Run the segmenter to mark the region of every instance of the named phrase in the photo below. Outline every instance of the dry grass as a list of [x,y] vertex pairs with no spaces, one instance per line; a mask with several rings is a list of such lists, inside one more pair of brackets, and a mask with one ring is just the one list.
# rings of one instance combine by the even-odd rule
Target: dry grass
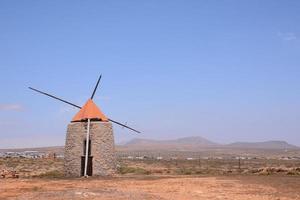
[[[118,170],[119,174],[144,175],[154,174],[159,175],[235,175],[245,175],[249,174],[266,175],[275,175],[277,174],[293,176],[300,176],[300,161],[266,160],[247,160],[241,161],[241,165],[238,164],[238,160],[234,159],[214,160],[185,160],[181,159],[177,160],[156,160],[152,159],[144,160],[131,160],[119,159],[118,162],[119,167]],[[17,171],[20,177],[41,177],[58,178],[63,176],[62,172],[63,170],[63,159],[58,159],[54,160],[48,159],[38,159],[16,158],[5,158],[0,160],[0,171],[4,169],[5,170]]]
[[63,171],[63,160],[61,159],[52,160],[50,159],[46,159],[38,158],[40,159],[19,158],[4,158],[0,159],[0,170],[16,171],[19,173],[20,177],[36,177],[45,174],[50,173],[50,174],[55,171]]
[[156,161],[158,160],[120,160],[119,165],[126,168],[132,169],[131,173],[135,173],[135,169],[144,169],[148,174],[169,175],[245,175],[249,174],[266,175],[277,175],[275,174],[300,176],[300,161],[294,161],[268,160],[243,161],[239,167],[237,160],[233,159],[234,160],[201,160],[201,162],[194,160],[190,161],[184,160],[169,161],[165,160]]
[[122,174],[132,174],[143,175],[147,175],[151,174],[151,172],[142,168],[138,167],[131,167],[125,166],[121,166],[118,170],[119,173]]
[[42,173],[38,175],[32,176],[35,178],[60,178],[64,177],[64,175],[62,171],[54,170],[52,171],[48,171],[44,173]]

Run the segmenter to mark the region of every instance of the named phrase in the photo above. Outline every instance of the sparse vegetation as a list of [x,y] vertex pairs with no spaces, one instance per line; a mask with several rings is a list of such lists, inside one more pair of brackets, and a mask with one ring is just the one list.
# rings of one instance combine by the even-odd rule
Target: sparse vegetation
[[234,159],[203,160],[202,159],[200,165],[198,160],[189,160],[179,159],[175,161],[173,160],[154,160],[156,159],[141,160],[137,159],[135,160],[129,159],[125,160],[120,160],[120,165],[123,166],[120,170],[120,174],[125,174],[130,173],[135,174],[139,174],[138,171],[145,171],[150,174],[173,175],[216,175],[237,174],[244,175],[248,174],[265,175],[272,175],[276,174],[287,175],[300,175],[300,161],[295,160],[293,161],[287,161],[271,159],[271,160],[262,159],[250,160],[245,160],[241,162],[239,167],[238,160]]
[[[199,156],[195,156],[197,152],[190,152],[190,155],[185,152],[162,152],[164,159],[160,160],[157,160],[155,154],[150,152],[137,153],[135,154],[142,155],[146,154],[144,159],[135,159],[135,156],[131,159],[118,158],[119,167],[118,170],[119,174],[123,175],[127,174],[134,175],[201,175],[227,175],[231,174],[250,175],[277,175],[275,174],[294,176],[300,176],[300,160],[285,160],[272,158],[266,159],[261,158],[249,159],[245,159],[240,161],[234,156],[230,158],[226,157],[222,159],[218,158],[218,159],[209,158],[203,159],[194,159],[190,160],[184,159],[180,153],[188,157],[199,158]],[[40,158],[36,159],[24,158],[0,158],[0,172],[3,170],[12,171],[16,171],[19,175],[20,178],[28,177],[55,178],[63,177],[63,159],[46,159]],[[172,157],[179,157],[176,159],[169,159]],[[132,154],[135,152],[127,152],[128,154]]]
[[54,170],[52,171],[48,171],[44,173],[39,174],[39,175],[34,176],[32,177],[45,178],[62,178],[64,176],[62,171]]
[[14,171],[18,172],[20,177],[22,178],[31,177],[37,177],[41,176],[46,175],[49,173],[48,175],[50,178],[51,172],[53,177],[58,177],[58,174],[57,176],[52,173],[56,171],[61,172],[59,176],[62,177],[63,165],[63,161],[62,159],[58,159],[54,160],[38,158],[39,159],[21,158],[3,158],[1,159],[0,160],[0,172],[3,170]]
[[125,166],[121,166],[119,169],[119,173],[122,174],[134,174],[145,175],[149,175],[151,172],[142,168],[138,167],[131,167]]
[[177,173],[183,175],[192,175],[194,171],[192,170],[194,169],[188,168],[181,168],[177,170]]

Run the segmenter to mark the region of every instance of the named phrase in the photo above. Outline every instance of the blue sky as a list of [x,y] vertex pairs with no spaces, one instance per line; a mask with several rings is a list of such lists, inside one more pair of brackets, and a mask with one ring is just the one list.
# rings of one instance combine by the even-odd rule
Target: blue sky
[[78,110],[28,90],[28,86],[35,87],[81,105],[90,97],[93,88],[99,74],[103,75],[95,101],[107,116],[121,122],[126,122],[144,133],[138,135],[114,125],[115,138],[118,143],[136,137],[162,139],[199,135],[216,142],[225,143],[245,141],[284,140],[300,146],[300,1],[230,1],[179,1],[175,0],[165,1],[11,1],[1,0],[0,5],[0,148],[63,145],[67,125]]

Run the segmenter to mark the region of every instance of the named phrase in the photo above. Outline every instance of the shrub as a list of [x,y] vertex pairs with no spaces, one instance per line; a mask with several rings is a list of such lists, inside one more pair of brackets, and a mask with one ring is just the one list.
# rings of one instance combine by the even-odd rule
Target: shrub
[[33,177],[44,178],[62,178],[64,176],[62,172],[57,170],[52,170],[54,171],[49,171],[35,176]]
[[178,170],[177,169],[177,173],[181,175],[189,175],[193,174],[193,170],[191,169],[186,168],[182,168]]
[[145,174],[147,175],[151,173],[151,172],[142,168],[137,167],[133,167],[121,166],[119,169],[119,173],[124,174],[142,174],[146,175]]

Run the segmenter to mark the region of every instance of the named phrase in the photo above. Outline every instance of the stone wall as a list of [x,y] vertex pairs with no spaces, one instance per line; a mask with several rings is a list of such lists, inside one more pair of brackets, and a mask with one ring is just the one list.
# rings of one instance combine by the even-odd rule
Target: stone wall
[[[104,176],[109,176],[113,175],[116,171],[116,166],[115,151],[112,124],[109,122],[91,121],[90,126],[91,153],[93,157],[93,175]],[[65,175],[68,177],[79,177],[81,174],[81,157],[84,156],[84,142],[86,138],[87,128],[87,122],[71,122],[68,126],[66,138],[64,163]]]

